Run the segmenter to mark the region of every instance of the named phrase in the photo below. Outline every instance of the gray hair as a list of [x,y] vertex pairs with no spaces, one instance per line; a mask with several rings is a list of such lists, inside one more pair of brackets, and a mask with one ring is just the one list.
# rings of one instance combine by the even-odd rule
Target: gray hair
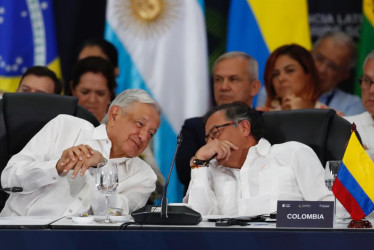
[[351,36],[341,31],[329,31],[325,33],[314,43],[313,48],[313,50],[319,46],[322,42],[322,41],[326,39],[330,39],[335,43],[348,48],[350,54],[349,56],[348,69],[352,69],[356,66],[357,56],[357,47]]
[[374,50],[372,50],[366,57],[364,61],[363,66],[364,66],[369,59],[372,60],[374,60]]
[[[161,113],[161,110],[159,106],[151,97],[145,90],[139,89],[127,89],[119,94],[112,102],[110,105],[108,110],[113,106],[120,106],[123,112],[126,112],[131,106],[132,105],[137,102],[153,105],[156,109],[159,114]],[[108,120],[108,111],[101,123],[106,124]]]
[[215,68],[218,63],[226,59],[237,58],[237,57],[245,59],[248,63],[248,72],[251,78],[250,80],[252,81],[254,80],[258,80],[258,64],[256,60],[257,59],[255,59],[249,55],[243,52],[237,51],[232,51],[234,52],[229,52],[225,53],[218,57],[214,63],[213,70],[213,72]]

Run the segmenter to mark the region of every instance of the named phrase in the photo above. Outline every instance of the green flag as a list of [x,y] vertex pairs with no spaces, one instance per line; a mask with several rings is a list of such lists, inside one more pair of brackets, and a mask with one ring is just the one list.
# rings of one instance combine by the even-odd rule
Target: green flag
[[[358,61],[356,74],[357,78],[362,76],[363,72],[362,65],[363,67],[364,60],[368,53],[374,50],[374,0],[363,0],[363,18],[362,22],[361,29],[360,41],[358,49]],[[359,84],[355,84],[355,94],[361,95],[361,90]]]

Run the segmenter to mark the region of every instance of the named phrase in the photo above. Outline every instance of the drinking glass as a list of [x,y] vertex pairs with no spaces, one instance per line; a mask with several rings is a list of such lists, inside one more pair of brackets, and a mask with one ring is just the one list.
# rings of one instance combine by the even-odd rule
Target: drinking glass
[[[337,177],[341,162],[342,161],[328,161],[326,162],[325,171],[325,183],[327,187],[330,191],[332,191],[332,187],[336,178]],[[336,215],[336,198],[334,195],[334,208],[335,220],[337,220]]]
[[96,179],[96,185],[97,189],[101,194],[105,195],[106,201],[106,216],[104,222],[108,223],[110,222],[109,215],[109,196],[114,193],[115,193],[118,186],[118,170],[117,165],[118,164],[107,161],[108,162],[98,164],[97,168]]
[[328,161],[326,162],[325,171],[325,181],[326,185],[331,192],[332,188],[332,187],[339,170],[341,162],[342,161]]

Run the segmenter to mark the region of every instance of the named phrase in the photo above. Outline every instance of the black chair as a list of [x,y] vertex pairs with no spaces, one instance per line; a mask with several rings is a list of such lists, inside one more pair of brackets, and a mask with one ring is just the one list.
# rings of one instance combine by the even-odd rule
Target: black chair
[[[351,124],[343,118],[338,116],[334,110],[328,109],[307,109],[305,110],[276,111],[263,113],[263,119],[265,127],[265,133],[264,137],[272,144],[282,143],[288,141],[296,141],[301,142],[311,147],[318,156],[324,167],[327,160],[342,160],[345,150],[345,149],[351,134]],[[358,133],[357,134],[360,140]]]
[[[34,135],[48,122],[59,114],[67,114],[82,118],[90,122],[96,127],[100,124],[93,114],[78,104],[78,99],[70,96],[63,96],[51,94],[35,93],[5,93],[0,101],[0,173],[2,171],[11,157],[19,152]],[[2,209],[7,198],[6,192],[0,192],[0,210]]]

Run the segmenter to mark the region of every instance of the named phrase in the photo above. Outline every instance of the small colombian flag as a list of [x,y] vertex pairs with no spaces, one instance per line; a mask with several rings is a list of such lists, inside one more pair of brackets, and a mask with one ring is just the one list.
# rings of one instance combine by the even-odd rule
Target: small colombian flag
[[333,192],[336,197],[350,214],[353,220],[360,220],[370,214],[374,209],[374,164],[363,148],[357,137],[355,132],[352,133],[349,141],[337,176],[332,189]]

